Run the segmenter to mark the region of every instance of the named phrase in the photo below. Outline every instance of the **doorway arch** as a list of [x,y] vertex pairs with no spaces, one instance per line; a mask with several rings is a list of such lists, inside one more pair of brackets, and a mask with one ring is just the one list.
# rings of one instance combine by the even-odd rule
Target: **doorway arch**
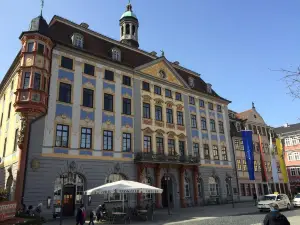
[[[161,188],[163,189],[162,196],[162,207],[168,207],[168,203],[169,203],[170,203],[170,207],[174,206],[174,195],[173,184],[174,180],[172,176],[167,176],[169,177],[163,176],[161,179]],[[169,198],[169,202],[168,202],[168,198]]]

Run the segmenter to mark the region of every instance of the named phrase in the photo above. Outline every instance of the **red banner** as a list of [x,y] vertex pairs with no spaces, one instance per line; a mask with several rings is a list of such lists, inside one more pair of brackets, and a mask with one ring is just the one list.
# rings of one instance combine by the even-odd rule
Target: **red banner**
[[6,201],[8,202],[4,202],[0,203],[0,222],[3,221],[10,219],[15,217],[16,212],[17,202],[11,201]]
[[259,133],[258,135],[259,141],[260,153],[260,157],[262,172],[262,178],[264,182],[267,182],[268,180],[266,168],[265,163],[264,157],[264,153],[263,151],[261,137]]

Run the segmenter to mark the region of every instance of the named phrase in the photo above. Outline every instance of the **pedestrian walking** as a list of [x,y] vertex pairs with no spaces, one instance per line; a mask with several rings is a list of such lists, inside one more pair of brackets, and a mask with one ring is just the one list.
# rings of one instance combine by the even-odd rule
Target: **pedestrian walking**
[[76,225],[83,225],[85,221],[84,220],[84,213],[83,208],[84,210],[84,206],[85,205],[81,204],[77,211],[76,218]]
[[270,206],[270,211],[265,217],[263,223],[263,225],[290,225],[290,223],[286,217],[282,214],[279,212],[279,208],[277,204],[273,203],[271,203]]
[[90,220],[89,225],[92,225],[90,224],[94,225],[94,213],[95,212],[91,211],[89,216],[90,218]]
[[257,205],[257,196],[255,192],[253,194],[253,198],[255,206]]

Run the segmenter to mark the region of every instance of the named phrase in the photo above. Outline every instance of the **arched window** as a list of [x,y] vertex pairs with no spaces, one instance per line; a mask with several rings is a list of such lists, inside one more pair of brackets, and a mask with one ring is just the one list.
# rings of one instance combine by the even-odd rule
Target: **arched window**
[[186,198],[190,197],[190,183],[188,178],[185,178],[184,184],[185,196]]
[[82,35],[77,33],[74,33],[72,37],[72,44],[77,47],[82,48],[83,48],[84,39]]
[[136,30],[135,25],[132,25],[132,35],[135,36]]
[[[145,177],[142,182],[142,183],[152,186],[152,179],[149,177]],[[152,199],[152,194],[148,193],[144,193],[146,194],[143,194],[143,199],[146,200]]]
[[126,35],[129,35],[130,33],[130,24],[126,24]]
[[209,192],[210,196],[218,196],[219,194],[219,185],[217,180],[213,177],[209,177],[208,182],[209,188]]
[[[122,196],[124,196],[124,200],[125,200],[127,199],[127,195],[125,193],[124,195],[119,193],[113,193],[105,195],[105,200],[109,202],[116,201],[122,201]],[[122,180],[126,180],[125,176],[121,175],[123,174],[115,173],[110,174],[107,178],[106,176],[105,183],[110,183]]]
[[113,48],[112,51],[112,59],[116,61],[121,61],[121,51],[119,49],[115,48]]

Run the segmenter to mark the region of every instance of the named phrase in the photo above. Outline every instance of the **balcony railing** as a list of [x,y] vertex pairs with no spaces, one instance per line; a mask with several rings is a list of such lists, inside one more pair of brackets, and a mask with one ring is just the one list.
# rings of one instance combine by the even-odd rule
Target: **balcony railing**
[[199,164],[200,160],[199,161],[199,157],[190,155],[186,156],[185,155],[183,156],[176,154],[170,155],[166,155],[161,153],[143,152],[139,152],[135,154],[135,162],[142,162],[161,163],[181,164]]

